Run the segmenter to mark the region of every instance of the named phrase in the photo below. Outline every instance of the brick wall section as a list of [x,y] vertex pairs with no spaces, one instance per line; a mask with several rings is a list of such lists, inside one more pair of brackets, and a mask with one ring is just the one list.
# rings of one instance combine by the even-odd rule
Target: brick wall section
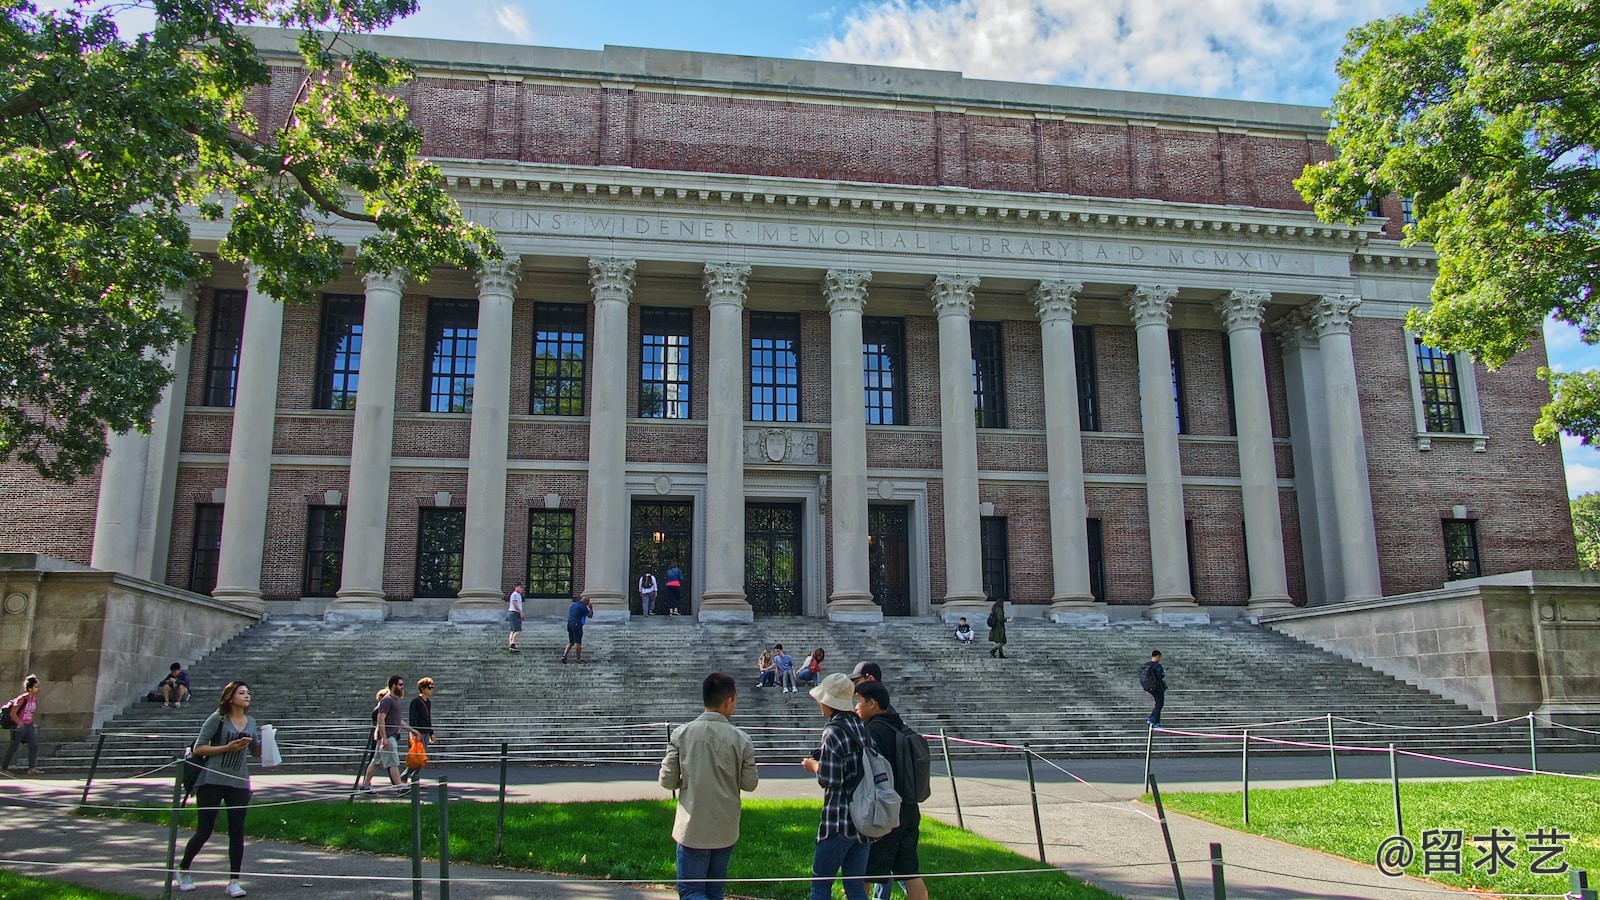
[[1225,335],[1218,331],[1186,329],[1181,331],[1180,343],[1185,422],[1185,433],[1193,435],[1227,436],[1232,434],[1228,419],[1227,381],[1223,365],[1222,344]]
[[978,464],[980,472],[997,471],[1033,472],[1043,474],[1048,472],[1046,439],[1042,433],[1018,434],[1001,431],[979,430],[978,435]]
[[188,590],[193,548],[195,509],[197,504],[210,504],[213,490],[226,487],[227,469],[222,466],[202,466],[180,465],[174,490],[173,519],[169,542],[170,546],[167,569],[167,584]]
[[967,115],[968,180],[974,184],[980,184],[991,189],[1032,193],[1037,190],[1038,160],[1038,136],[1034,133],[1033,122],[1027,119],[989,117],[978,115]]
[[831,354],[830,343],[831,323],[828,312],[824,311],[803,311],[800,315],[800,352],[799,367],[800,397],[800,418],[803,423],[820,425],[831,420]]
[[309,506],[323,504],[325,491],[331,490],[348,491],[348,471],[343,469],[288,469],[278,468],[273,471],[269,488],[267,528],[263,556],[261,589],[266,600],[293,600],[299,597],[302,589]]
[[212,408],[189,406],[185,411],[181,444],[184,453],[214,453],[226,455],[231,447],[232,409]]
[[387,599],[406,601],[414,599],[416,578],[415,563],[418,545],[419,509],[435,507],[435,492],[446,491],[451,493],[451,507],[465,508],[467,495],[467,476],[464,469],[458,472],[432,473],[399,471],[391,474],[385,560],[384,589]]
[[483,154],[485,159],[520,160],[523,110],[521,99],[523,85],[519,82],[495,80],[491,79],[486,86],[487,99],[486,108],[486,143]]
[[323,303],[320,297],[311,304],[284,304],[277,405],[279,410],[305,410],[314,408],[320,338],[320,322]]
[[574,511],[573,596],[580,596],[584,589],[584,574],[586,514],[585,503],[587,478],[580,474],[532,474],[514,473],[508,476],[507,485],[505,545],[503,559],[502,583],[508,586],[527,579],[528,551],[528,526],[531,510],[545,511],[544,497],[548,492],[561,496],[561,509]]
[[[945,544],[945,518],[946,512],[942,481],[929,481],[927,492],[927,523],[928,533],[930,602],[942,602],[949,590],[947,574],[947,560]],[[907,522],[913,534],[915,529],[914,522]]]
[[0,551],[42,553],[85,565],[90,562],[100,479],[99,467],[70,485],[60,485],[44,482],[32,468],[16,462],[0,463],[0,508],[6,511],[0,519]]
[[1012,601],[1019,604],[1048,604],[1053,594],[1053,575],[1051,551],[1048,491],[1043,485],[1022,485],[986,483],[980,486],[980,501],[995,504],[995,515],[1006,518],[1008,553],[1009,585]]
[[1109,604],[1148,604],[1153,592],[1145,491],[1140,487],[1088,486],[1086,490],[1086,505],[1089,518],[1102,520],[1103,564],[1106,599]]
[[1478,366],[1477,375],[1485,429],[1490,436],[1485,454],[1472,453],[1470,441],[1434,440],[1430,451],[1418,451],[1403,324],[1396,319],[1356,319],[1352,334],[1360,380],[1359,387],[1384,593],[1395,594],[1438,587],[1446,572],[1441,520],[1456,505],[1465,505],[1478,522],[1480,564],[1484,575],[1534,568],[1575,568],[1576,554],[1559,445],[1539,446],[1530,436],[1540,403],[1547,401],[1547,388],[1534,378],[1534,371],[1545,359],[1542,344],[1530,349],[1493,374]]
[[1084,472],[1094,474],[1142,475],[1144,471],[1143,443],[1141,436],[1102,436],[1095,433],[1083,433],[1083,446]]
[[907,412],[905,424],[916,426],[939,426],[941,422],[940,342],[937,318],[932,316],[904,316],[905,376]]
[[280,405],[274,428],[273,453],[283,455],[327,455],[348,457],[351,452],[354,424],[354,411],[341,411],[318,414],[297,414],[285,411]]
[[1037,320],[1008,320],[1002,323],[1003,370],[1005,386],[1006,426],[1012,429],[1042,429],[1046,426],[1043,386],[1044,382],[1042,334]]
[[1093,331],[1094,339],[1097,392],[1100,406],[1100,431],[1140,433],[1142,420],[1138,392],[1138,362],[1135,330],[1130,326],[1113,326],[1095,325]]
[[1184,489],[1185,514],[1190,523],[1194,550],[1192,591],[1198,601],[1210,604],[1242,604],[1248,595],[1248,576],[1245,562],[1243,517],[1241,497],[1236,490],[1190,487]]

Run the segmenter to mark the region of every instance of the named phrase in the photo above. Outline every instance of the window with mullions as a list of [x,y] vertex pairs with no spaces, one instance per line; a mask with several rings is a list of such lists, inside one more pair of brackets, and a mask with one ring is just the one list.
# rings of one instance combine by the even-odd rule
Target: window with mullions
[[972,322],[970,326],[976,426],[982,428],[1006,428],[1003,363],[1002,324],[997,322]]
[[1176,419],[1176,429],[1178,434],[1186,434],[1186,421],[1184,397],[1184,376],[1182,362],[1182,345],[1181,332],[1177,330],[1169,330],[1169,353],[1171,365],[1171,380]]
[[983,589],[988,600],[1009,599],[1009,580],[1007,522],[1005,517],[983,517],[980,521],[980,533]]
[[538,415],[580,416],[584,414],[584,391],[585,387],[587,308],[582,304],[536,303],[534,307],[534,332],[533,365],[530,387],[530,413]]
[[210,594],[217,586],[222,529],[223,509],[222,504],[197,504],[195,510],[189,584],[189,591],[201,594]]
[[750,351],[749,372],[751,387],[750,405],[752,421],[799,422],[798,361],[800,322],[797,314],[753,311],[750,315]]
[[345,508],[341,506],[310,506],[308,510],[308,522],[306,536],[305,566],[302,592],[304,596],[319,597],[335,596],[340,586],[342,568],[345,528]]
[[323,298],[321,320],[315,405],[319,409],[353,409],[356,404],[363,328],[364,297],[357,295],[338,295],[326,294]]
[[530,597],[557,598],[571,598],[573,594],[573,563],[575,539],[575,512],[571,510],[555,510],[538,509],[530,511],[528,567],[526,586]]
[[233,407],[235,400],[240,349],[242,344],[246,298],[245,291],[229,290],[215,290],[213,294],[213,308],[202,405],[217,407]]
[[641,365],[639,400],[639,416],[644,418],[689,419],[691,415],[691,359],[692,313],[688,308],[642,308],[640,317]]
[[419,510],[419,530],[415,585],[417,597],[457,597],[462,581],[464,542],[464,510],[451,508],[424,508]]
[[906,391],[904,371],[904,340],[903,321],[897,318],[863,317],[863,349],[866,423],[870,425],[906,425]]
[[1455,355],[1426,345],[1418,338],[1414,338],[1419,385],[1426,431],[1442,433],[1464,433],[1465,429],[1462,400]]
[[1103,535],[1102,520],[1097,518],[1087,518],[1086,523],[1087,551],[1091,594],[1096,601],[1102,602],[1106,600],[1104,572]]
[[1479,559],[1479,551],[1475,520],[1458,519],[1442,521],[1447,571],[1446,580],[1480,577],[1481,573]]
[[432,298],[429,302],[427,329],[428,379],[425,390],[426,411],[462,413],[471,411],[475,366],[478,309],[476,301]]
[[1417,219],[1415,212],[1415,202],[1413,197],[1402,197],[1400,201],[1402,216],[1402,224],[1408,225],[1416,223]]
[[1079,408],[1080,431],[1100,431],[1094,343],[1092,326],[1076,326],[1072,327]]

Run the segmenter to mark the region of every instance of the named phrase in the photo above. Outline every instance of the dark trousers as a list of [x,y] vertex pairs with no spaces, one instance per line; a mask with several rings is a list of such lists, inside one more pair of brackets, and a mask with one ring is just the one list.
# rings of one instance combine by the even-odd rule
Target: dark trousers
[[241,787],[231,787],[207,784],[197,788],[197,820],[196,831],[187,844],[180,865],[181,870],[188,871],[195,857],[212,835],[221,807],[226,803],[228,818],[230,879],[237,880],[240,876],[244,853],[244,822],[252,791]]
[[39,746],[36,725],[32,723],[18,726],[12,731],[1,769],[9,770],[13,759],[19,748],[24,742],[28,745],[28,765],[30,769],[37,768]]
[[1164,703],[1164,698],[1165,688],[1150,692],[1154,700],[1154,705],[1147,722],[1151,724],[1159,724],[1161,720],[1161,714]]

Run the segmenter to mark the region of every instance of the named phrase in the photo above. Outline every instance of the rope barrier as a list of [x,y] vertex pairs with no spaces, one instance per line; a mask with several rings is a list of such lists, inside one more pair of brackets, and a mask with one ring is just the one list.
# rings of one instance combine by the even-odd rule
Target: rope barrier
[[[1370,888],[1369,884],[1316,877],[1282,872],[1229,861],[1226,865],[1228,869],[1236,869],[1301,881],[1345,887]],[[1425,894],[1445,894],[1458,895],[1475,892],[1477,888],[1412,887],[1401,884],[1385,883],[1382,889],[1389,891]],[[1505,900],[1518,897],[1522,900],[1558,900],[1571,896],[1565,893],[1559,894],[1510,893],[1494,891],[1491,896]]]
[[[1510,724],[1525,725],[1527,721],[1526,715],[1480,723],[1470,723],[1458,725],[1446,725],[1432,726],[1379,723],[1335,715],[1333,718],[1338,721],[1370,727],[1398,730],[1429,731],[1471,730]],[[1319,717],[1319,721],[1326,720]]]

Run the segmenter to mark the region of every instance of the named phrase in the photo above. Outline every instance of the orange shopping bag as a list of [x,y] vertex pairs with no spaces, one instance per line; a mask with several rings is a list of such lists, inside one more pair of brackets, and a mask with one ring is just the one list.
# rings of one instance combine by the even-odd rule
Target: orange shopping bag
[[411,738],[409,750],[406,757],[406,766],[412,770],[421,770],[427,763],[427,753],[423,741],[414,734]]

